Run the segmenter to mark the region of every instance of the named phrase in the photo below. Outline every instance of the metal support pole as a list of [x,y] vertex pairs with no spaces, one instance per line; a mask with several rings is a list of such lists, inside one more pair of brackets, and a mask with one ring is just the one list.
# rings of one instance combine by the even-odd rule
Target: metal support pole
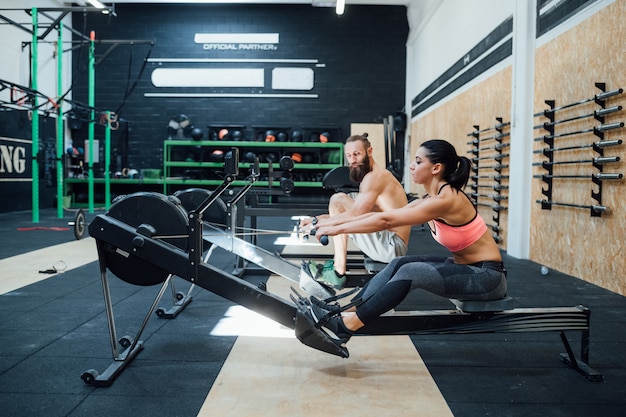
[[[56,154],[57,160],[56,164],[57,178],[57,218],[63,218],[64,177],[63,166],[62,160],[65,148],[64,143],[64,128],[62,107],[63,107],[60,101],[57,108],[57,137]],[[62,73],[62,63],[63,51],[62,47],[63,23],[59,22],[58,30],[57,49],[57,96],[60,97],[63,95],[62,82],[63,78]]]
[[[32,125],[32,147],[31,151],[32,157],[32,223],[39,223],[39,168],[38,164],[39,144],[39,126],[38,103],[38,96],[34,93],[33,98]],[[38,31],[38,13],[37,8],[32,8],[32,23],[33,27],[32,42],[32,59],[31,64],[32,90],[38,91],[38,39],[37,35]]]
[[107,110],[106,115],[107,122],[105,126],[105,152],[104,156],[105,162],[104,170],[105,180],[105,207],[108,209],[111,203],[110,180],[110,165],[111,143],[111,133],[110,120],[111,112]]
[[94,147],[95,102],[94,95],[95,89],[95,84],[94,80],[95,72],[95,56],[94,52],[95,36],[95,32],[91,30],[90,35],[89,62],[88,65],[88,105],[90,108],[90,117],[88,129],[89,152],[88,171],[88,207],[89,213],[94,213],[94,174],[93,170],[94,154],[95,154]]

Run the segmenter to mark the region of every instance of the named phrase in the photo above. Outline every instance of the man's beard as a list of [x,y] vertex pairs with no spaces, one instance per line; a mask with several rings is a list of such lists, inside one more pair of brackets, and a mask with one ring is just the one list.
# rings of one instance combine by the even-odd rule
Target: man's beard
[[371,168],[369,156],[366,155],[362,162],[358,166],[349,166],[350,176],[350,180],[355,183],[360,184],[362,181],[365,175],[371,171]]

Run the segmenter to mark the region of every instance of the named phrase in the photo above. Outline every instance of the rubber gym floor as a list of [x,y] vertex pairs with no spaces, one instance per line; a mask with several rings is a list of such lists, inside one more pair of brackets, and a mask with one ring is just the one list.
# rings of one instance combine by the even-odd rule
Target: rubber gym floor
[[[203,289],[195,288],[193,302],[174,320],[151,318],[142,336],[146,347],[109,388],[95,388],[82,382],[81,374],[89,368],[104,370],[112,361],[98,262],[93,260],[81,266],[63,271],[63,266],[72,264],[73,252],[64,248],[76,239],[68,224],[74,213],[67,213],[65,219],[58,219],[53,208],[40,211],[40,221],[35,224],[30,211],[0,214],[0,281],[21,279],[19,270],[30,270],[40,281],[21,285],[0,295],[0,416],[197,416],[236,340],[237,336],[213,336],[211,330],[233,304]],[[453,415],[459,417],[494,416],[623,416],[626,411],[626,298],[571,276],[552,270],[544,276],[538,264],[504,255],[509,281],[509,293],[520,307],[570,307],[580,305],[591,308],[590,366],[604,376],[603,382],[591,382],[561,362],[559,354],[565,351],[557,332],[431,335],[410,337]],[[117,327],[139,324],[154,298],[157,287],[132,286],[110,275],[111,292],[115,295]],[[451,309],[450,301],[415,291],[397,309],[405,310]],[[422,228],[414,227],[408,253],[445,253]],[[369,398],[354,398],[351,407],[364,417],[377,401],[392,394],[397,387],[390,386]],[[327,405],[327,414],[346,416],[347,409],[336,408],[342,391],[338,390],[317,400]],[[233,270],[236,260],[231,253],[223,251],[210,259],[212,264],[229,272]],[[282,230],[289,219],[277,217],[260,217],[258,228]],[[257,283],[267,279],[270,273],[251,267],[244,279]],[[274,243],[275,236],[260,235],[258,245],[272,251],[282,251]],[[46,261],[34,250],[59,247],[54,261]],[[399,403],[387,412],[389,416],[402,416],[407,404]],[[259,408],[252,415],[281,415],[278,410]],[[579,335],[568,335],[577,356],[579,348]],[[312,351],[303,344],[297,354],[304,357]],[[288,390],[274,395],[291,396]],[[268,377],[267,386],[277,383]]]

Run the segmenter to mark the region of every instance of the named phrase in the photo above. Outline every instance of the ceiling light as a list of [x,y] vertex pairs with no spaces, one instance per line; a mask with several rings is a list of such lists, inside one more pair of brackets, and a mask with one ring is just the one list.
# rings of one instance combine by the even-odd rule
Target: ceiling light
[[312,0],[312,6],[317,7],[336,7],[336,1],[338,0]]
[[339,15],[343,15],[343,14],[345,10],[345,0],[337,0],[336,7],[336,14]]
[[106,8],[106,6],[98,0],[87,0],[92,6],[97,8],[102,9]]

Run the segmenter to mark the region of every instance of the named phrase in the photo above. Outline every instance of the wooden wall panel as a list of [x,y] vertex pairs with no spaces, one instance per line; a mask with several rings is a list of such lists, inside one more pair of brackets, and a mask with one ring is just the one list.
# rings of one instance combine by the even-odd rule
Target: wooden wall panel
[[[496,126],[496,117],[502,117],[504,122],[509,122],[511,111],[511,67],[507,67],[484,81],[476,85],[422,116],[412,121],[411,126],[409,163],[411,162],[420,144],[429,139],[445,139],[454,145],[458,154],[472,158],[473,154],[469,153],[472,146],[467,144],[472,138],[467,135],[474,130],[473,125],[478,125],[480,129]],[[500,246],[506,250],[506,235],[507,211],[500,212],[500,225],[505,229],[499,234],[502,239]],[[492,223],[493,210],[486,207],[479,207],[479,211],[488,224]],[[424,193],[423,187],[411,184],[410,191],[419,195]],[[470,194],[473,190],[468,186],[465,191]],[[507,205],[507,201],[503,201],[502,205]],[[509,173],[503,170],[502,174]],[[492,131],[485,134],[493,134]]]
[[[626,234],[625,185],[623,180],[603,182],[602,204],[608,206],[612,211],[599,217],[591,217],[590,210],[557,206],[545,211],[534,201],[545,198],[540,191],[545,184],[539,179],[533,179],[532,192],[530,259],[624,295],[626,294],[626,259],[623,255]],[[626,23],[623,18],[626,14],[626,1],[619,0],[537,49],[535,73],[535,113],[547,108],[543,100],[555,100],[557,107],[592,97],[600,91],[593,85],[597,82],[606,83],[607,91],[626,86]],[[588,205],[597,203],[590,194],[598,189],[590,179],[554,179],[552,200]],[[590,163],[555,166],[554,175],[587,175],[598,171]],[[592,133],[555,138],[557,147],[587,144],[600,139]],[[599,121],[590,118],[557,125],[555,134],[582,130],[599,125]],[[600,107],[592,102],[555,113],[557,120],[590,113]],[[589,149],[555,153],[554,161],[594,158],[598,154]],[[624,156],[624,145],[605,149],[605,156]],[[612,123],[626,120],[624,111],[607,116],[605,123]],[[604,172],[624,172],[624,162],[604,166]],[[624,128],[605,133],[605,139],[623,139]],[[626,105],[626,96],[622,94],[607,101],[607,105]],[[546,173],[541,167],[533,167],[534,174]],[[539,162],[546,158],[535,154],[534,161]],[[535,149],[543,148],[543,143],[535,143]],[[542,122],[547,119],[536,118],[534,122]],[[537,131],[537,137],[546,131]]]

